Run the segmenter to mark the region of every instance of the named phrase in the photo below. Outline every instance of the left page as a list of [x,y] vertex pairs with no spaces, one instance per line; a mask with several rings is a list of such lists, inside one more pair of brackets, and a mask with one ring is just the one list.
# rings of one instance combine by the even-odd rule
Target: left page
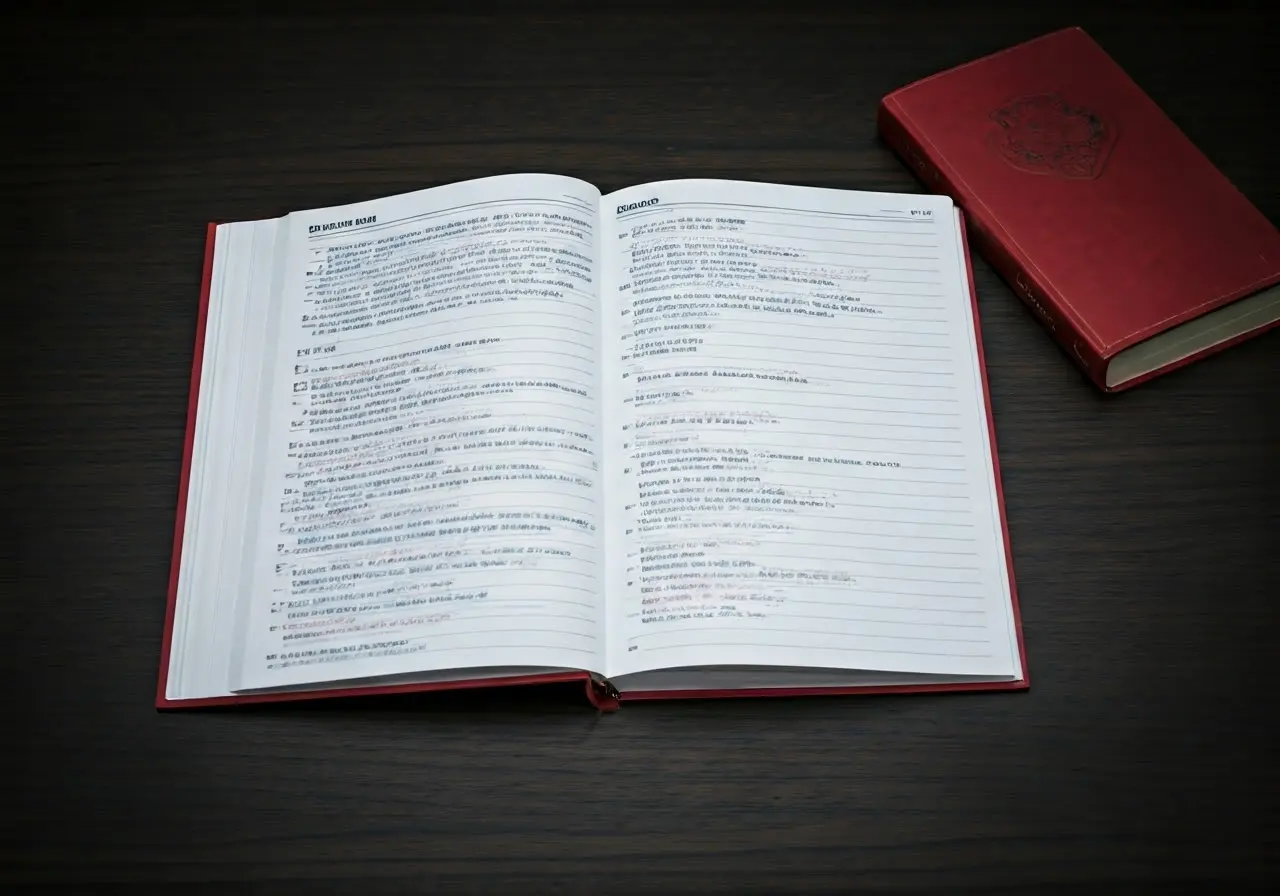
[[601,622],[597,248],[599,191],[582,181],[546,175],[512,175],[467,182],[376,201],[292,214],[281,222],[273,361],[264,367],[258,474],[245,539],[250,554],[241,586],[229,687],[244,691],[482,667],[600,668]]

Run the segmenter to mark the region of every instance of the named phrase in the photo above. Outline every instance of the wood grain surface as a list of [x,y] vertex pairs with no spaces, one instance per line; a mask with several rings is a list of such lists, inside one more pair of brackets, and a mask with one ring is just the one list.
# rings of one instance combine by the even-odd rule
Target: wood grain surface
[[976,261],[981,315],[1033,685],[1028,693],[651,704],[597,717],[576,688],[373,700],[224,712],[161,714],[152,709],[188,388],[205,221],[267,217],[498,173],[537,170],[580,176],[607,190],[646,180],[699,175],[908,192],[921,189],[874,135],[876,99],[908,81],[1064,25],[1084,25],[1272,221],[1280,221],[1280,160],[1274,140],[1280,16],[1266,4],[1155,4],[858,2],[840,5],[509,4],[501,7],[302,4],[270,18],[241,9],[82,18],[50,5],[9,16],[0,31],[8,135],[2,139],[5,398],[6,571],[1,602],[4,802],[0,882],[34,888],[116,882],[159,891],[568,893],[1095,892],[1099,887],[1250,891],[1280,878],[1280,743],[1274,722],[1280,648],[1280,331],[1116,397],[1091,388],[983,261]]

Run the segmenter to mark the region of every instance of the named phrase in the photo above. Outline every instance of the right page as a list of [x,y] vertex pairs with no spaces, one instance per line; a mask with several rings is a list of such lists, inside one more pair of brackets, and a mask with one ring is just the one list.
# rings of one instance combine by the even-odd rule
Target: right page
[[[1022,677],[976,333],[957,213],[947,197],[856,192],[725,181],[671,181],[633,188],[602,198],[604,361],[607,539],[607,674],[612,678],[644,672],[714,667],[858,670],[882,676],[829,678],[829,684],[898,681],[885,673],[983,681]],[[703,679],[650,678],[649,686],[693,686]],[[767,687],[759,675],[743,679]]]

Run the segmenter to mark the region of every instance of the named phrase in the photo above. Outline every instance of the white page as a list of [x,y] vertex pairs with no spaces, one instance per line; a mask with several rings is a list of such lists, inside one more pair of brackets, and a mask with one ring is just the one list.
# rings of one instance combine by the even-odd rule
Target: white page
[[674,181],[641,186],[603,197],[605,455],[619,468],[606,470],[609,676],[663,668],[722,665],[842,668],[914,673],[1012,677],[1018,674],[1009,592],[969,299],[953,207],[946,197],[862,193],[717,181]]
[[199,398],[190,474],[167,693],[171,699],[228,694],[228,658],[238,650],[236,616],[247,531],[246,521],[256,464],[253,455],[261,389],[261,372],[273,331],[271,297],[279,219],[222,224],[217,226],[199,382]]
[[579,180],[543,175],[513,175],[457,184],[398,197],[289,215],[277,362],[267,387],[264,457],[252,581],[241,622],[244,650],[231,671],[232,688],[246,690],[466,667],[531,666],[598,669],[602,663],[600,555],[597,224],[599,191]]

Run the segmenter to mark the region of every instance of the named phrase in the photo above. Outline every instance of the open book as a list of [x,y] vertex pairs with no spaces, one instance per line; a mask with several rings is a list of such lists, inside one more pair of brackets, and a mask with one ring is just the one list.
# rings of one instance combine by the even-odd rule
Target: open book
[[579,179],[511,174],[269,220],[211,226],[157,706],[161,707],[579,679],[601,707],[618,699],[877,690],[1025,688],[1024,659],[963,223],[949,198],[704,180],[656,182],[605,195]]

